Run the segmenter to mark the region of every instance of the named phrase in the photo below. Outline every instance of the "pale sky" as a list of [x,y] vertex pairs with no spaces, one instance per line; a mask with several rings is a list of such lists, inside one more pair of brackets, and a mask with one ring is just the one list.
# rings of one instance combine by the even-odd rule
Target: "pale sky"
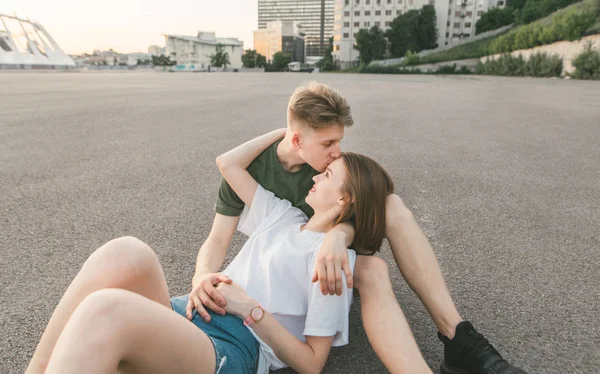
[[257,27],[257,0],[102,0],[96,1],[74,0],[0,0],[0,14],[16,15],[22,18],[38,21],[43,26],[66,53],[73,54],[92,53],[94,49],[107,50],[111,48],[120,53],[147,52],[148,46],[155,44],[161,46],[165,45],[163,34],[196,35],[198,31],[215,31],[217,37],[236,37],[244,42],[244,49],[253,48],[253,32]]

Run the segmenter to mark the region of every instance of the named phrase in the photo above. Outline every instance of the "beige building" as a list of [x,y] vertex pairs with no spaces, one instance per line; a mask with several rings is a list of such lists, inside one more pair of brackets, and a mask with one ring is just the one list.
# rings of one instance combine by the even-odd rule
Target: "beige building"
[[304,33],[301,27],[297,22],[291,21],[272,21],[266,23],[266,28],[254,31],[254,49],[260,54],[266,57],[267,61],[272,61],[275,53],[283,51],[292,55],[292,60],[303,63],[305,59],[305,50]]
[[184,67],[194,70],[204,70],[211,66],[211,55],[215,54],[217,45],[223,45],[224,49],[229,55],[230,64],[227,68],[238,68],[242,67],[241,57],[243,53],[243,42],[235,38],[217,38],[214,32],[198,32],[197,36],[164,35],[166,39],[166,54],[171,60],[177,62],[177,68]]

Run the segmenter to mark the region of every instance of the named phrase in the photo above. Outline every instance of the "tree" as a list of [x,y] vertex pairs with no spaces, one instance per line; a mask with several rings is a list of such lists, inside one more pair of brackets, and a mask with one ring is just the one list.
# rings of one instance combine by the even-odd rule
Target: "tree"
[[356,44],[354,48],[359,51],[361,63],[368,64],[372,61],[380,59],[384,57],[387,47],[387,43],[384,32],[376,26],[373,26],[370,30],[364,29],[359,30],[356,37]]
[[386,31],[386,35],[390,43],[390,51],[393,57],[402,57],[409,51],[418,52],[427,49],[432,49],[437,47],[437,38],[438,32],[436,22],[435,8],[430,5],[426,5],[419,10],[412,10],[404,14],[397,17],[392,21],[391,28]]
[[152,65],[157,66],[169,66],[176,65],[176,61],[171,61],[170,58],[164,55],[159,55],[161,56],[152,56]]
[[496,8],[491,9],[483,14],[476,24],[476,35],[487,31],[494,30],[500,27],[504,26],[509,25],[514,22],[514,10],[511,8]]
[[436,22],[436,14],[434,6],[430,5],[423,6],[419,12],[419,25],[418,42],[419,50],[425,50],[437,48],[437,44],[438,32]]
[[216,53],[211,55],[211,65],[217,67],[221,67],[225,68],[230,64],[229,55],[228,53],[224,51],[224,46],[221,44],[217,44],[216,49]]
[[333,50],[333,37],[332,37],[330,38],[329,39],[329,43],[326,50],[323,58],[317,62],[316,66],[322,71],[336,70],[336,67],[333,62],[333,58],[332,54]]
[[291,54],[283,52],[276,52],[273,57],[273,61],[272,64],[276,71],[282,71],[286,69],[288,64],[292,62],[292,58]]
[[407,51],[418,51],[419,10],[411,10],[406,13],[397,17],[392,21],[391,28],[386,31],[386,35],[390,43],[390,52],[393,57],[403,57]]
[[243,66],[247,68],[262,67],[266,64],[266,57],[260,54],[255,50],[253,50],[247,49],[243,55],[242,56],[242,60]]

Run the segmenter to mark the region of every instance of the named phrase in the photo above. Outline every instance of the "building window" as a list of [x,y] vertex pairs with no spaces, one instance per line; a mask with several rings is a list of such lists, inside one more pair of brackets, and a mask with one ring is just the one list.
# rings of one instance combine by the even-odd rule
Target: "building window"
[[376,12],[375,10],[375,16],[380,16],[381,15],[381,11],[377,10]]
[[357,5],[360,4],[360,0],[356,0],[355,2]]
[[447,21],[447,27],[450,27],[451,22],[449,21]]
[[482,11],[478,11],[477,14],[478,16],[482,16],[484,12]]
[[385,23],[385,27],[390,27],[391,26],[391,22],[390,21],[386,21]]
[[461,24],[459,23],[454,23],[454,28],[460,28]]
[[349,11],[345,11],[344,14],[345,17],[349,17],[350,16],[350,12]]
[[366,5],[370,5],[370,0],[366,0]]
[[350,23],[348,22],[344,22],[343,25],[345,27],[350,27]]
[[387,4],[391,4],[393,2],[391,0],[387,0]]
[[401,10],[397,10],[396,13],[397,17],[398,16],[402,14],[402,11]]
[[451,9],[448,10],[448,15],[451,15]]
[[385,13],[386,16],[390,16],[392,13],[392,11],[390,10],[386,10]]
[[343,38],[347,38],[345,39],[349,38],[349,33],[344,33],[343,36]]
[[473,12],[471,11],[467,11],[466,14],[467,16],[471,17],[473,14]]
[[455,14],[456,17],[460,17],[461,16],[461,12],[460,11],[456,11]]
[[465,23],[464,27],[465,25],[465,28],[470,28],[471,27],[471,23]]
[[370,27],[370,22],[364,22],[364,27]]
[[381,5],[381,0],[376,0],[376,4],[379,5]]
[[402,4],[403,2],[403,0],[398,0],[398,4]]
[[354,16],[360,16],[360,11],[355,11],[354,14]]
[[502,1],[500,1],[496,4],[499,6],[503,6],[504,4],[504,2]]
[[450,37],[449,36],[449,32],[446,32],[446,38]]
[[371,14],[371,12],[369,11],[365,11],[365,15],[364,13],[365,16],[370,16]]
[[354,39],[356,39],[357,33],[354,33],[353,36]]
[[380,21],[376,21],[374,22],[375,26],[380,27]]
[[340,45],[336,45],[335,48],[336,51],[340,51]]
[[345,0],[345,5],[348,6],[349,4],[349,0]]
[[469,36],[470,38],[470,34],[468,33],[464,34],[463,35],[463,36],[468,38]]
[[358,22],[354,22],[354,27],[359,27],[360,25],[360,23]]

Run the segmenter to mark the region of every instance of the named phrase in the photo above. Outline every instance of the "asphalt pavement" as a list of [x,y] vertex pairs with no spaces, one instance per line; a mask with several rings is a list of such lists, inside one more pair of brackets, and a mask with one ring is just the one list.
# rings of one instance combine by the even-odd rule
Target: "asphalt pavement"
[[[215,157],[245,140],[285,124],[287,99],[296,86],[307,79],[316,79],[336,87],[349,99],[356,124],[346,132],[343,148],[372,156],[391,172],[399,194],[418,220],[435,250],[452,295],[462,316],[474,323],[507,359],[531,373],[598,373],[600,357],[600,83],[563,80],[453,76],[412,76],[276,73],[133,73],[1,73],[0,83],[0,373],[23,373],[55,305],[87,257],[98,247],[112,238],[131,234],[148,243],[158,254],[173,296],[189,292],[197,251],[210,230],[219,178]],[[386,243],[381,255],[389,264],[396,293],[429,366],[437,372],[443,346],[436,336],[436,328],[423,306],[401,277]],[[332,350],[325,373],[386,373],[363,332],[359,297],[352,306],[350,345]],[[244,237],[236,234],[227,261],[242,247]]]

